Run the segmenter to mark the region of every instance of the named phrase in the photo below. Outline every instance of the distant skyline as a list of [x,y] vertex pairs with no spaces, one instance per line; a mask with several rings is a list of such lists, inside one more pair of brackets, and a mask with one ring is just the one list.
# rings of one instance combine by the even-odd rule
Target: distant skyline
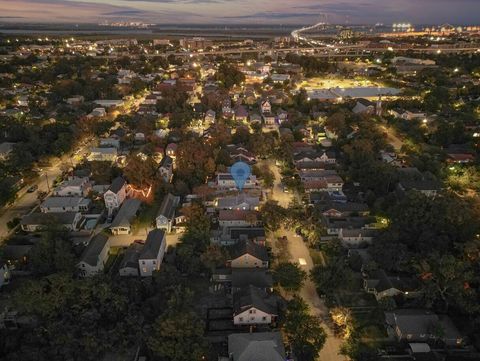
[[416,24],[438,24],[442,23],[463,24],[473,24],[480,23],[480,0],[301,0],[80,0],[0,0],[0,22],[95,23],[103,21],[140,21],[161,24],[180,24],[184,23],[213,24],[223,23],[248,24],[310,24],[322,21],[326,18],[332,23],[379,23],[410,22]]

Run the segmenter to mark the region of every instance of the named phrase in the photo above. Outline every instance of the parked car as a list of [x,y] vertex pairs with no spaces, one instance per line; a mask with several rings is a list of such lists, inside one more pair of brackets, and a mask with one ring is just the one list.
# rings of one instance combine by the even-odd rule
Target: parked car
[[33,185],[27,189],[27,193],[33,193],[38,189],[38,185]]

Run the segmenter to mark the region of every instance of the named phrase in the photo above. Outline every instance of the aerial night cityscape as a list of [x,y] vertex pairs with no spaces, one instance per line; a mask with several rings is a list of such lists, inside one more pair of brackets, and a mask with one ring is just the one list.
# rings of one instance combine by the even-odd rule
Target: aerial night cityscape
[[480,361],[480,0],[0,0],[0,361]]

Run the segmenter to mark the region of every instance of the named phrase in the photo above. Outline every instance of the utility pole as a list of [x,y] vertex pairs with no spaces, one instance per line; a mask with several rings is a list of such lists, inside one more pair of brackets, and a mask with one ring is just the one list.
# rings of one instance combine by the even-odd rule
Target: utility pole
[[45,171],[44,175],[45,174],[46,181],[48,192],[49,193],[50,193],[50,189],[48,177],[47,173]]

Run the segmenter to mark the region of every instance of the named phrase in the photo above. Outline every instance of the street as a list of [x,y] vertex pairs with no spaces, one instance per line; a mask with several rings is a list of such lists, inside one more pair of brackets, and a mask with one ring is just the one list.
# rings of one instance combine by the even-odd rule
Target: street
[[[62,174],[62,164],[76,164],[76,158],[69,155],[65,155],[62,160],[58,160],[55,164],[50,167],[44,169],[36,180],[32,183],[26,185],[18,192],[18,197],[12,205],[4,207],[1,211],[0,216],[0,245],[10,233],[10,231],[6,224],[16,218],[20,218],[24,215],[30,212],[33,208],[39,204],[37,197],[37,192],[44,192],[48,193],[52,190],[54,180]],[[90,143],[88,143],[79,148],[79,154],[86,151],[90,145]],[[27,189],[33,185],[37,185],[38,189],[32,193],[28,193]]]
[[385,125],[379,125],[380,130],[387,135],[387,139],[388,143],[392,145],[396,152],[400,152],[403,145],[403,141],[397,136],[395,131],[394,129],[390,127],[386,127]]
[[[291,262],[299,263],[299,259],[302,259],[302,269],[309,273],[314,265],[307,246],[301,237],[298,237],[293,230],[283,228],[277,232],[277,237],[287,237],[289,252],[291,256]],[[314,283],[308,278],[299,294],[310,307],[311,312],[322,319],[329,318],[329,313],[328,309],[318,295]],[[325,344],[320,353],[319,359],[323,361],[344,361],[349,359],[344,356],[340,355],[339,352],[342,340],[336,337],[326,324],[322,324],[327,334],[327,339]],[[281,176],[278,167],[274,164],[270,167],[275,176],[275,181],[271,198],[279,203],[280,206],[286,207],[291,201],[293,197],[293,193],[284,193],[281,184]]]

